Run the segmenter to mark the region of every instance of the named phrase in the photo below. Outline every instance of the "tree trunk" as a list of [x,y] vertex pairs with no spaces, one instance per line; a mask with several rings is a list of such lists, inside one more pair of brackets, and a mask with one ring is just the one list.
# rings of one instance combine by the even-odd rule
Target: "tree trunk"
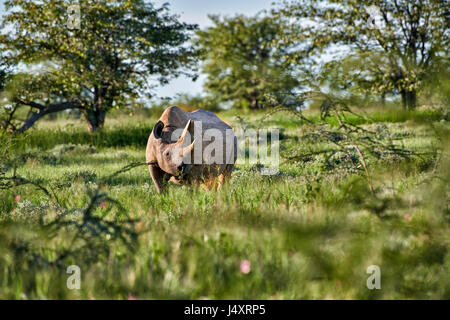
[[257,109],[259,108],[259,104],[257,99],[252,99],[250,102],[250,109]]
[[384,91],[381,95],[381,105],[384,107],[386,104],[386,94]]
[[414,90],[412,91],[407,91],[406,94],[406,104],[409,111],[414,110],[416,107],[417,102],[417,98],[416,91]]
[[402,101],[402,105],[404,110],[408,110],[410,111],[415,109],[416,108],[417,100],[417,95],[415,90],[410,91],[402,90],[401,93]]
[[403,110],[407,110],[406,97],[406,92],[404,90],[400,90],[402,91],[399,93],[401,93],[402,105]]
[[106,112],[106,111],[100,108],[96,107],[95,107],[91,109],[83,109],[82,112],[85,117],[86,120],[88,125],[88,131],[92,133],[97,131],[103,129],[105,120]]

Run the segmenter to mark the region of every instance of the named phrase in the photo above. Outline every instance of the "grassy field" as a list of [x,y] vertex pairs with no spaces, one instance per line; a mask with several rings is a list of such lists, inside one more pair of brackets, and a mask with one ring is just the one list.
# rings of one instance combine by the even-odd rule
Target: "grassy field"
[[[363,158],[351,147],[348,152],[320,153],[333,147],[336,142],[316,138],[326,130],[338,130],[336,118],[321,122],[319,115],[312,111],[307,114],[313,123],[301,123],[290,114],[278,113],[262,122],[263,114],[243,114],[239,122],[231,111],[219,115],[233,125],[278,127],[282,129],[280,172],[273,176],[262,176],[257,165],[237,165],[229,184],[217,191],[172,185],[164,195],[157,195],[146,166],[137,166],[121,173],[114,173],[130,164],[144,162],[147,138],[156,119],[141,116],[108,118],[104,132],[90,136],[81,120],[44,121],[0,150],[7,166],[5,177],[19,177],[23,180],[5,180],[9,185],[0,191],[0,298],[23,299],[128,299],[244,299],[450,299],[449,132],[448,122],[437,113],[423,110],[408,114],[395,110],[389,113],[373,112],[367,118],[349,117],[347,121],[375,133],[372,137],[382,144],[388,140],[411,153],[407,158],[381,151],[377,158],[361,146]],[[81,290],[69,290],[66,285],[68,265],[78,265],[81,270]],[[369,290],[366,285],[369,265],[378,265],[381,271],[381,289]],[[339,141],[350,139],[345,133]],[[364,133],[358,132],[362,142]]]

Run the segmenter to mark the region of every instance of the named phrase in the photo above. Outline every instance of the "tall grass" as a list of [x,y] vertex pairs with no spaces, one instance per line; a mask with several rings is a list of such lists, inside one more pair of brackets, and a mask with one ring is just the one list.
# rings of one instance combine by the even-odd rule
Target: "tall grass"
[[[256,166],[239,164],[233,172],[231,181],[218,191],[205,191],[200,188],[172,185],[164,195],[157,194],[145,166],[137,166],[118,174],[113,174],[130,163],[144,162],[145,145],[154,121],[115,121],[103,132],[90,136],[79,126],[58,129],[44,125],[26,135],[11,148],[5,177],[17,176],[25,179],[0,190],[0,298],[27,299],[127,298],[292,299],[347,299],[450,298],[450,242],[448,122],[433,121],[421,122],[422,118],[371,114],[376,121],[364,125],[372,130],[382,126],[403,147],[425,153],[407,160],[390,156],[378,159],[365,154],[373,186],[372,192],[356,153],[356,167],[338,152],[331,159],[319,153],[297,161],[287,161],[286,155],[309,150],[325,150],[334,144],[314,141],[312,133],[323,129],[326,124],[301,124],[280,113],[264,124],[284,126],[285,130],[281,144],[282,160],[279,175],[263,177]],[[66,267],[73,264],[81,268],[81,290],[68,290]],[[381,268],[381,290],[370,290],[366,287],[367,269],[372,264]],[[244,261],[250,261],[250,272],[244,272],[239,265]],[[225,113],[223,117],[232,123],[235,118]],[[244,116],[250,123],[260,116]],[[379,139],[388,139],[380,134]]]
[[139,123],[133,126],[127,125],[110,128],[106,128],[102,131],[91,134],[83,127],[70,127],[54,129],[46,129],[32,130],[27,133],[27,137],[24,141],[24,148],[33,147],[43,149],[50,149],[59,144],[63,144],[69,142],[73,144],[86,144],[101,147],[122,147],[126,146],[141,147],[146,145],[149,134],[151,132],[154,122],[147,123]]

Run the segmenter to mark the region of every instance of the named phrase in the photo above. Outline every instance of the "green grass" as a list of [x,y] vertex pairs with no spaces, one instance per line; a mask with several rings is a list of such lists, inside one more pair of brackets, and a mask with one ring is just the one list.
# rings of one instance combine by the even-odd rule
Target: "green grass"
[[[371,194],[364,170],[353,168],[338,158],[330,164],[321,154],[304,161],[282,163],[277,176],[262,176],[254,165],[237,165],[230,182],[218,191],[172,185],[164,195],[157,195],[146,167],[140,166],[115,176],[109,176],[129,163],[144,162],[146,140],[156,119],[119,118],[108,121],[104,132],[89,136],[81,122],[45,122],[29,132],[14,149],[12,157],[19,156],[16,174],[41,184],[57,196],[58,202],[34,185],[26,184],[0,191],[0,299],[55,299],[102,298],[125,299],[131,295],[141,299],[191,298],[228,299],[450,299],[450,214],[448,208],[448,122],[439,122],[440,118],[422,113],[409,116],[373,113],[373,123],[356,123],[372,129],[385,124],[398,144],[415,151],[445,151],[401,161],[388,158],[381,161],[367,155],[368,168],[375,191]],[[109,196],[104,209],[96,203],[92,215],[125,226],[126,214],[136,220],[132,227],[138,234],[129,247],[112,233],[85,231],[87,241],[74,242],[82,249],[79,254],[71,241],[77,230],[62,224],[52,237],[42,225],[63,213],[74,219],[88,206],[93,193],[98,188]],[[285,127],[281,144],[282,155],[309,149],[322,150],[333,145],[299,138],[321,129],[315,125],[302,126],[284,114],[278,114],[265,124]],[[81,290],[68,290],[66,269],[71,263],[81,267]],[[381,290],[367,290],[367,268],[377,264],[381,270]],[[250,260],[251,270],[247,275],[240,271],[240,262]],[[64,248],[69,253],[57,264],[50,263]],[[256,125],[260,115],[247,116],[246,120]],[[222,115],[233,125],[234,117],[229,112]],[[430,124],[445,138],[439,141]]]

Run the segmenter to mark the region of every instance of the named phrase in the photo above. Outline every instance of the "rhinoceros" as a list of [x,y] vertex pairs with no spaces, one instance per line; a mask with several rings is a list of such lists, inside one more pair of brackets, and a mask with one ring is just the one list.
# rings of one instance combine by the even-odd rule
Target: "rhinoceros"
[[213,112],[200,109],[193,112],[186,112],[174,105],[165,110],[153,128],[148,140],[146,151],[146,159],[152,179],[158,193],[162,192],[169,181],[179,184],[198,184],[207,189],[214,189],[221,186],[229,179],[237,157],[237,139],[231,127],[216,116]]

